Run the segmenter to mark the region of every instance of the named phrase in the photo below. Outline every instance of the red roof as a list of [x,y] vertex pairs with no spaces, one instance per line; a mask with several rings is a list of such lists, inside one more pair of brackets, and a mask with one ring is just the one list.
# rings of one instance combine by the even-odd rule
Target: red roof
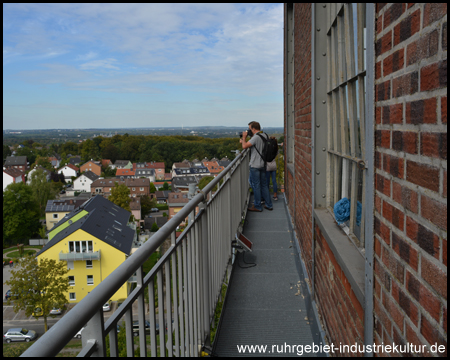
[[117,169],[116,172],[116,176],[133,176],[135,175],[135,171],[130,169]]

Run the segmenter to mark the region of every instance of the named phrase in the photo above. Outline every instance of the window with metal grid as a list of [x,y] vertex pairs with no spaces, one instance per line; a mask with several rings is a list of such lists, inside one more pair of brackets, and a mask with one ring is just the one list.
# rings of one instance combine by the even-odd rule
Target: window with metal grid
[[327,51],[328,55],[327,60],[328,134],[327,145],[327,206],[332,212],[335,204],[345,198],[349,199],[350,211],[350,219],[341,225],[346,233],[359,248],[364,247],[364,235],[365,185],[367,168],[365,162],[365,112],[367,103],[366,98],[366,7],[365,3],[351,4],[342,4],[328,3],[327,8]]

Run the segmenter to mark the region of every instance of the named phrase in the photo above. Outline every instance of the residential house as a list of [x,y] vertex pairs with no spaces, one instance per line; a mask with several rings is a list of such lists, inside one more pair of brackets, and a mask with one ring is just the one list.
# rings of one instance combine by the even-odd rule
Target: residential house
[[69,163],[64,166],[57,171],[59,175],[60,174],[63,174],[66,182],[70,182],[72,181],[71,178],[77,176],[79,168]]
[[136,168],[135,173],[135,177],[136,179],[144,177],[144,178],[148,178],[150,182],[155,182],[155,171],[154,169],[144,168]]
[[230,160],[226,157],[222,158],[222,159],[218,161],[218,165],[223,167],[226,168],[231,164],[231,160]]
[[101,161],[101,165],[103,168],[107,168],[112,166],[112,164],[111,160],[107,159],[102,159]]
[[155,194],[156,199],[158,204],[167,204],[167,201],[170,191],[164,190],[166,191],[156,191]]
[[92,159],[80,166],[80,172],[82,173],[86,171],[90,171],[97,175],[97,176],[101,176],[102,169],[101,164],[101,162],[95,161],[92,160]]
[[116,178],[122,180],[126,179],[135,178],[135,171],[132,169],[118,169],[120,168],[116,169]]
[[116,160],[116,161],[111,167],[114,169],[131,169],[133,168],[133,164],[128,160]]
[[111,193],[111,189],[114,188],[116,182],[119,186],[121,184],[125,184],[125,181],[114,178],[106,178],[104,179],[98,179],[92,182],[90,189],[91,195],[91,196],[100,195],[105,196],[103,197],[108,198]]
[[48,157],[48,159],[54,169],[58,169],[60,165],[61,159],[59,159],[56,157]]
[[3,166],[6,169],[13,169],[20,170],[25,173],[28,169],[27,161],[27,157],[25,156],[7,156],[5,162]]
[[114,178],[108,178],[104,179],[98,179],[94,181],[91,185],[91,196],[97,195],[101,195],[108,198],[111,193],[111,189],[114,188],[116,182],[118,185],[125,184],[129,188],[130,192],[130,197],[134,198],[140,196],[148,195],[151,199],[154,195],[150,193],[150,181],[147,179],[128,179],[122,180]]
[[181,176],[179,177],[174,177],[172,181],[172,191],[176,191],[187,192],[189,191],[189,184],[193,184],[197,185],[199,182],[201,178],[200,176]]
[[151,230],[154,223],[156,223],[158,227],[159,228],[163,227],[168,221],[168,217],[162,216],[157,217],[153,216],[146,216],[144,219],[144,230]]
[[[131,214],[127,211],[100,196],[95,196],[78,208],[68,214],[48,233],[49,241],[37,254],[38,260],[45,258],[64,262],[69,270],[68,276],[70,288],[67,294],[70,303],[76,303],[80,301],[127,259],[131,252],[133,242],[136,238],[136,232],[127,225]],[[115,301],[126,297],[130,288],[130,283],[126,282],[117,292],[111,296],[111,300]]]
[[69,159],[69,164],[71,164],[77,167],[81,164],[81,158],[82,157],[78,156],[67,155],[67,156]]
[[5,189],[9,184],[16,183],[24,182],[25,180],[25,174],[21,170],[12,168],[7,168],[9,169],[3,169],[3,192]]
[[[352,344],[359,349],[365,344],[405,344],[409,347],[426,349],[441,346],[444,352],[424,355],[447,356],[447,213],[447,4],[438,3],[289,3],[284,5],[284,123],[285,195],[295,238],[294,244],[305,270],[324,334],[330,344]],[[339,356],[372,356],[374,352],[342,351]],[[378,355],[399,356],[384,349]]]
[[187,193],[183,192],[170,192],[167,201],[167,203],[169,207],[169,219],[170,219],[174,216],[189,202],[188,195]]
[[177,177],[190,176],[200,175],[201,176],[207,176],[211,175],[207,167],[202,166],[202,167],[181,168],[175,168],[172,172],[173,178]]
[[162,180],[164,180],[165,169],[165,165],[164,162],[147,162],[146,164],[146,168],[153,169],[155,172],[155,181]]
[[45,213],[46,227],[48,231],[50,230],[68,214],[83,204],[87,200],[79,200],[67,199],[65,200],[48,200],[46,206]]
[[219,165],[217,161],[212,161],[205,161],[203,162],[203,166],[206,167],[211,175],[212,176],[216,177],[220,172],[224,170],[224,167]]
[[51,176],[51,172],[39,165],[34,168],[30,170],[26,176],[27,180],[26,181],[28,185],[31,183],[31,179],[32,175],[35,171],[39,169],[43,171],[46,175],[47,182],[50,181]]
[[204,166],[202,162],[200,160],[196,159],[193,160],[189,163],[191,163],[191,167],[202,167]]
[[154,194],[150,194],[150,183],[149,179],[145,178],[141,179],[133,179],[129,178],[131,179],[125,179],[125,183],[126,185],[130,190],[130,196],[134,198],[138,196],[142,196],[146,195],[149,196]]
[[140,198],[138,197],[136,198],[132,198],[132,200],[130,203],[130,207],[131,213],[134,217],[136,221],[136,222],[140,223],[141,221],[141,205]]
[[192,167],[191,163],[189,161],[185,160],[182,162],[177,162],[173,163],[172,168],[172,174],[175,169],[188,169]]
[[75,191],[82,192],[90,192],[92,183],[100,177],[96,174],[88,170],[82,174],[76,179],[73,182],[73,188]]

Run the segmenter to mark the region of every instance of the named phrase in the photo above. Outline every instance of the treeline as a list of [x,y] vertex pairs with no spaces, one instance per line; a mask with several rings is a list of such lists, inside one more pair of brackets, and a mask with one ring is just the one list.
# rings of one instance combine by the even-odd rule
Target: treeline
[[[52,144],[48,147],[30,139],[23,141],[24,147],[16,150],[18,156],[27,156],[30,165],[34,163],[37,156],[53,156],[57,153],[65,164],[71,156],[80,156],[83,162],[90,160],[110,159],[113,163],[117,160],[129,160],[133,162],[165,162],[167,173],[171,168],[173,163],[181,161],[185,159],[192,160],[196,158],[200,160],[206,158],[210,159],[214,157],[220,160],[227,156],[231,161],[236,156],[232,150],[241,150],[239,138],[206,138],[195,136],[156,136],[132,135],[124,134],[111,137],[98,137],[87,140],[81,143],[69,142],[62,144]],[[5,157],[5,145],[4,147],[4,159]]]

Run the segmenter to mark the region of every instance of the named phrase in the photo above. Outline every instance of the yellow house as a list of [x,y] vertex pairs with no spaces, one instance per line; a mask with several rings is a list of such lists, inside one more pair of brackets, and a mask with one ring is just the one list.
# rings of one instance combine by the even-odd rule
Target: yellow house
[[[97,285],[119,266],[131,254],[132,244],[136,237],[136,231],[127,226],[131,213],[114,204],[101,196],[95,196],[78,208],[65,216],[60,222],[56,224],[48,234],[50,240],[37,255],[38,259],[45,258],[53,259],[67,263],[70,288],[67,295],[70,303],[78,302],[86,296]],[[130,283],[126,283],[111,297],[112,301],[127,297]]]

